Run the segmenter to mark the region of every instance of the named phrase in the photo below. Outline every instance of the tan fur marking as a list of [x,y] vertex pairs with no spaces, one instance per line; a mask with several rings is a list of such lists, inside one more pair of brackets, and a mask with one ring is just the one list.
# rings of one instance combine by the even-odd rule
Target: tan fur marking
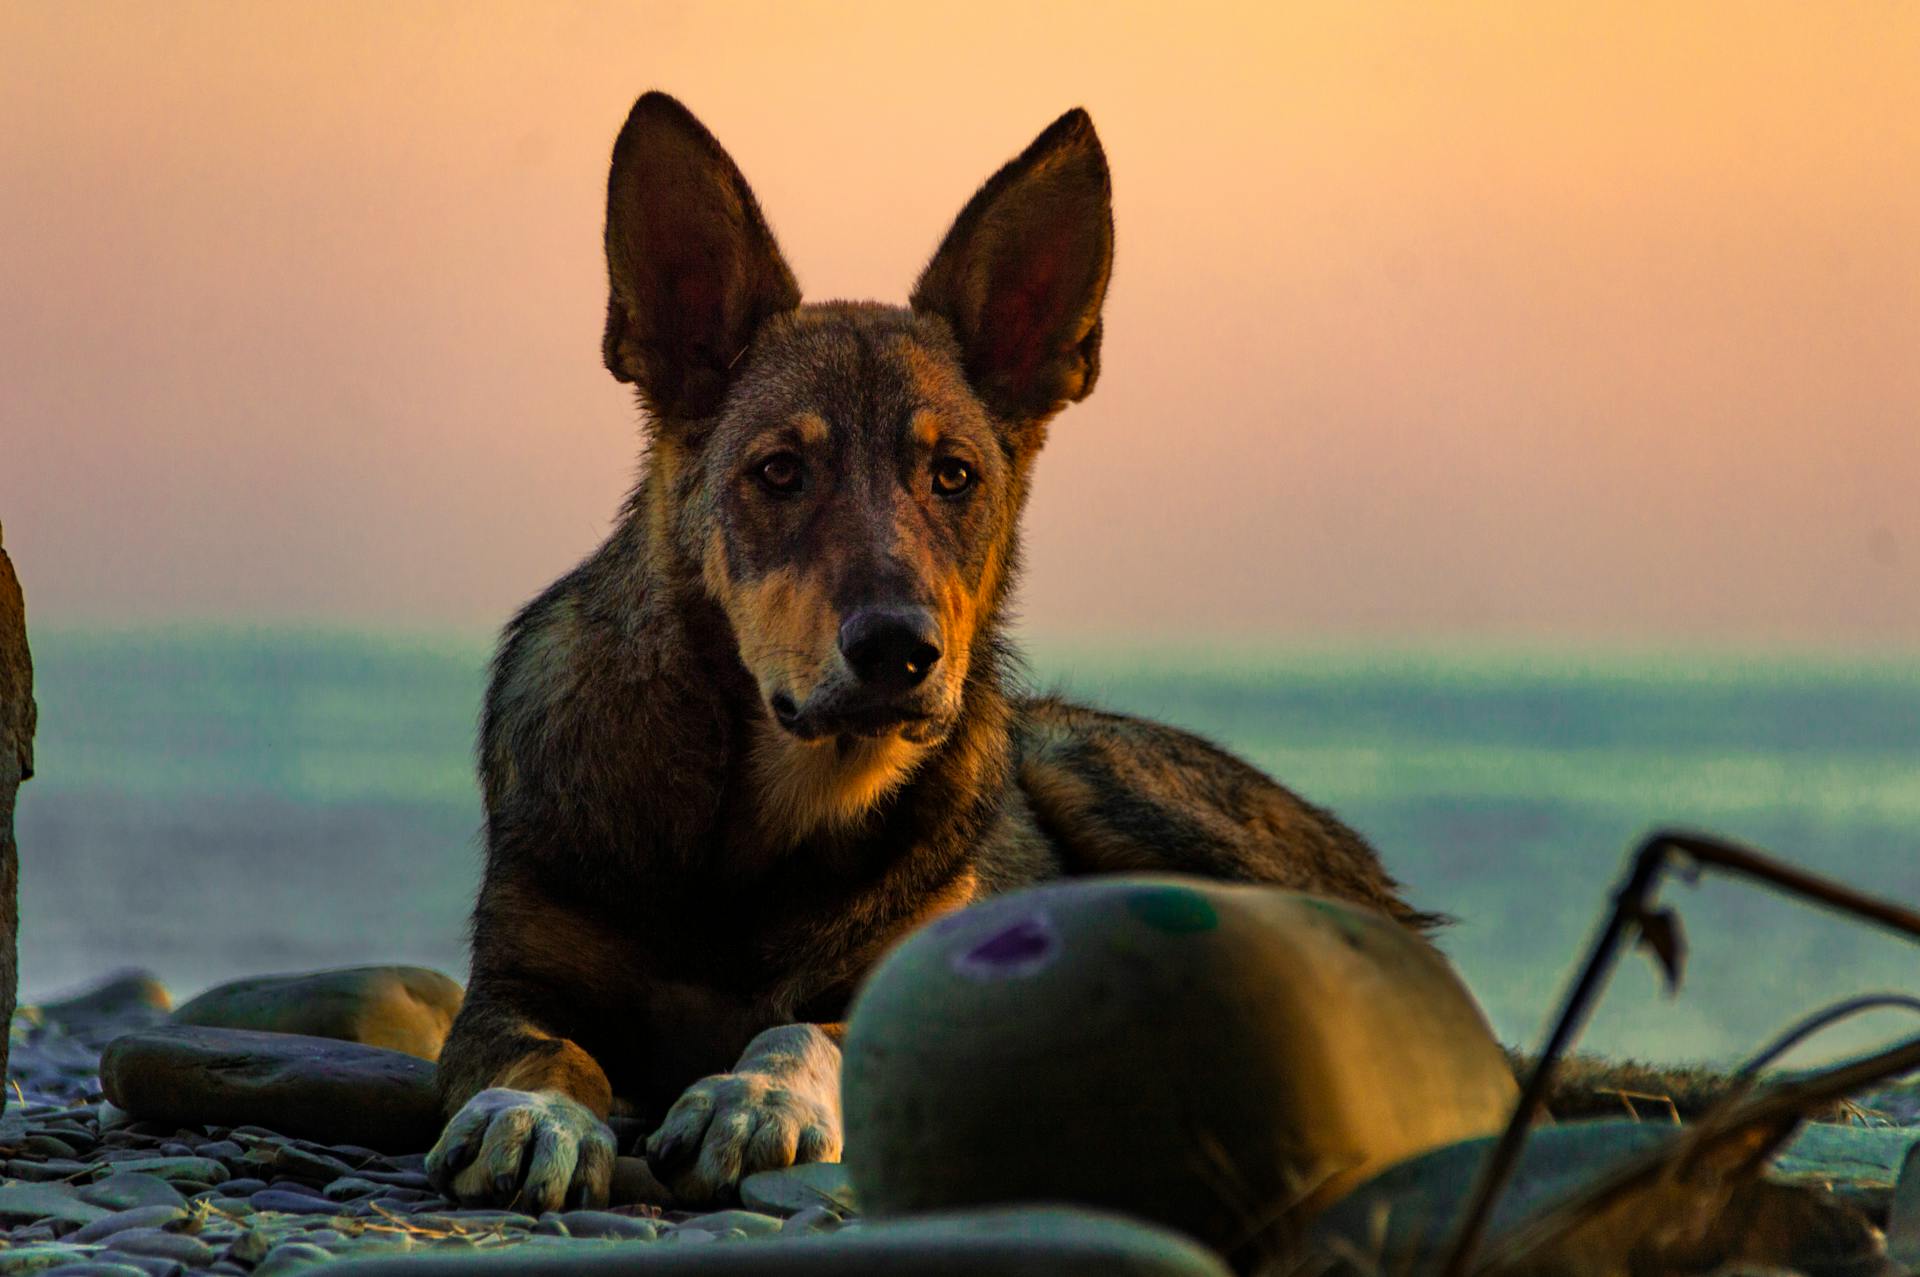
[[832,739],[804,743],[767,721],[756,732],[752,753],[762,831],[790,845],[821,829],[844,829],[864,817],[882,797],[905,781],[930,747],[905,741],[896,734],[870,739]]
[[796,417],[792,424],[802,443],[810,447],[818,446],[827,440],[831,432],[829,423],[819,413],[805,412]]
[[941,436],[942,423],[938,414],[930,410],[922,409],[915,412],[910,422],[910,430],[915,440],[924,448],[930,450],[936,446]]
[[545,1041],[558,1043],[558,1050],[524,1057],[500,1070],[488,1083],[489,1087],[501,1087],[522,1091],[557,1091],[573,1099],[604,1120],[612,1108],[613,1099],[610,1084],[603,1070],[586,1051],[571,1041],[554,1037],[529,1025],[521,1025],[522,1032]]

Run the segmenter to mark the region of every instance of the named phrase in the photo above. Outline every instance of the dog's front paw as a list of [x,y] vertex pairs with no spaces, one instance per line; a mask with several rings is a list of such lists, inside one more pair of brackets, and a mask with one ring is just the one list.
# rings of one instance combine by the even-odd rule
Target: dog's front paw
[[468,1205],[512,1207],[533,1214],[573,1206],[599,1207],[607,1202],[616,1155],[615,1139],[606,1124],[580,1103],[557,1091],[533,1092],[496,1088],[476,1093],[453,1118],[425,1162],[429,1179],[439,1190]]
[[785,1025],[761,1033],[750,1044],[734,1071],[696,1081],[678,1100],[646,1144],[645,1153],[653,1173],[684,1202],[704,1204],[730,1198],[745,1175],[804,1162],[838,1160],[843,1146],[839,1090],[840,1050],[831,1038],[814,1025]]

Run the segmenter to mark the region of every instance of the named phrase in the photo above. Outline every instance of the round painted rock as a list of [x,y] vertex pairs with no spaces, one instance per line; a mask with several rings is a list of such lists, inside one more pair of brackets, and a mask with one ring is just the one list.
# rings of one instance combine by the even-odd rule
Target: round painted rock
[[1308,894],[1171,876],[1074,879],[993,899],[937,921],[906,940],[878,966],[856,997],[844,1046],[843,1096],[847,1169],[864,1210],[879,1215],[1000,1202],[1063,1201],[1112,1208],[1176,1226],[1236,1257],[1284,1248],[1310,1214],[1374,1171],[1426,1149],[1498,1130],[1517,1097],[1511,1071],[1477,1004],[1431,945],[1376,912]]

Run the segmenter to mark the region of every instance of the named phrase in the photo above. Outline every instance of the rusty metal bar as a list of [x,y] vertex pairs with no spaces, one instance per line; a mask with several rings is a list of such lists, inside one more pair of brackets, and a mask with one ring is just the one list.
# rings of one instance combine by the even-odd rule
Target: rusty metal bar
[[1753,848],[1707,834],[1677,830],[1658,830],[1643,840],[1634,853],[1628,875],[1613,895],[1613,909],[1593,942],[1587,963],[1565,997],[1548,1039],[1527,1078],[1510,1121],[1482,1167],[1440,1273],[1444,1277],[1467,1277],[1485,1233],[1494,1203],[1510,1179],[1531,1126],[1550,1089],[1560,1061],[1584,1025],[1610,974],[1622,941],[1647,913],[1655,884],[1676,853],[1693,862],[1753,880],[1853,917],[1871,921],[1920,942],[1920,912],[1877,898],[1833,880],[1785,864]]

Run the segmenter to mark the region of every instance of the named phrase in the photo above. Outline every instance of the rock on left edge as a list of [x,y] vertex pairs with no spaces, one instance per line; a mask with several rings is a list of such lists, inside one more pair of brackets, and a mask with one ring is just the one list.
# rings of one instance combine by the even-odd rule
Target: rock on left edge
[[[18,855],[12,827],[18,785],[33,774],[32,746],[37,717],[32,692],[32,665],[26,636],[24,601],[18,581],[0,538],[0,1030],[10,1025],[17,995]],[[8,1042],[6,1033],[0,1033],[0,1078],[5,1076]],[[8,1091],[0,1086],[0,1111],[4,1110]]]

